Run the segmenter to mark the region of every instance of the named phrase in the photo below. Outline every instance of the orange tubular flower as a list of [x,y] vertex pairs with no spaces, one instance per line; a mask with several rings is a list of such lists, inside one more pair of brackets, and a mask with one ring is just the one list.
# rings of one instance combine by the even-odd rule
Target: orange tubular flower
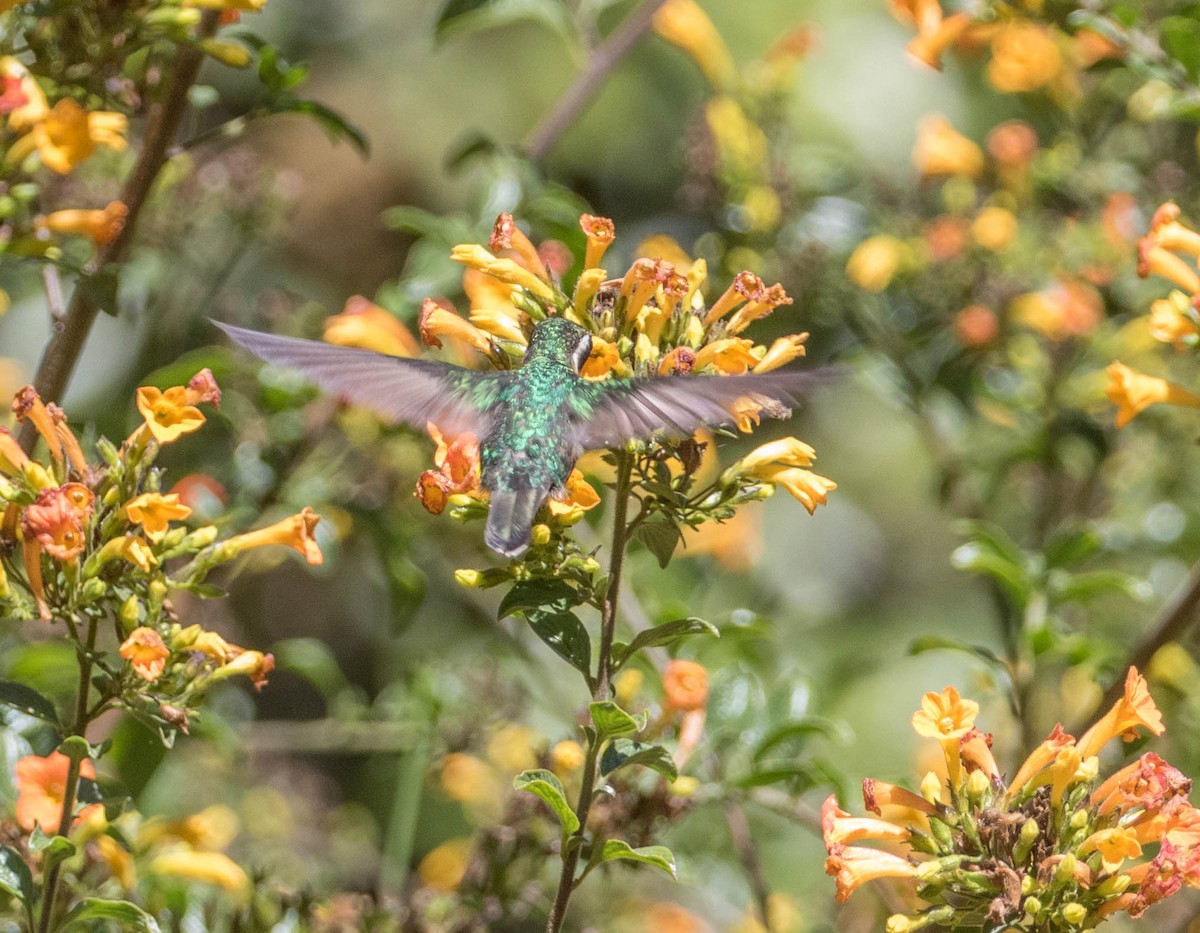
[[821,807],[820,818],[823,838],[827,849],[831,851],[837,846],[867,839],[896,842],[907,842],[911,837],[911,833],[908,829],[883,820],[867,817],[855,817],[839,808],[836,795],[830,794]]
[[156,629],[143,626],[135,629],[121,645],[119,651],[120,656],[129,661],[135,673],[148,682],[156,681],[164,672],[166,660],[171,654]]
[[553,299],[555,290],[544,280],[512,259],[496,256],[477,244],[458,244],[451,249],[451,259],[472,268],[476,268],[508,284],[519,286],[542,298]]
[[725,315],[745,302],[753,299],[765,291],[765,285],[758,276],[748,271],[741,271],[735,276],[733,281],[725,291],[709,308],[703,320],[703,325],[707,328]]
[[961,38],[974,21],[968,13],[956,13],[944,19],[940,19],[933,28],[924,28],[906,45],[906,51],[912,59],[923,65],[939,71],[942,67],[941,56]]
[[665,706],[668,710],[687,712],[704,709],[707,703],[708,689],[708,677],[706,669],[698,663],[680,659],[674,659],[667,664],[662,676]]
[[659,284],[672,269],[669,264],[662,261],[643,258],[635,260],[623,278],[619,294],[627,300],[623,322],[627,325],[635,320],[647,301],[653,296]]
[[1091,794],[1090,803],[1102,815],[1107,815],[1117,809],[1131,810],[1137,808],[1156,813],[1171,799],[1188,793],[1191,783],[1189,779],[1154,753],[1146,753],[1130,764],[1114,773]]
[[973,727],[960,738],[959,755],[964,764],[967,765],[968,771],[981,770],[991,779],[1000,776],[1000,771],[991,752],[992,738],[990,734]]
[[501,213],[495,222],[489,241],[489,247],[492,253],[498,256],[507,251],[512,259],[524,268],[546,282],[550,281],[543,261],[536,247],[519,228],[510,213]]
[[65,486],[45,489],[39,492],[37,499],[21,512],[21,526],[25,540],[36,540],[44,551],[56,560],[66,562],[75,560],[86,546],[84,527],[91,513],[93,494],[80,484],[72,483]]
[[1124,828],[1112,828],[1094,832],[1080,845],[1078,852],[1081,857],[1093,852],[1100,852],[1103,871],[1110,874],[1118,871],[1125,860],[1139,857],[1142,853],[1142,848],[1131,830]]
[[713,87],[718,90],[729,86],[736,75],[736,69],[729,51],[720,34],[706,13],[692,0],[668,0],[654,13],[653,28],[658,35],[682,49],[692,58]]
[[1016,795],[1036,777],[1053,763],[1061,750],[1075,745],[1075,738],[1064,732],[1060,724],[1056,724],[1048,737],[1028,756],[1009,783],[1009,795]]
[[325,318],[322,340],[335,345],[367,349],[397,357],[412,358],[420,356],[420,342],[394,315],[365,297],[356,295],[348,298],[341,313]]
[[999,91],[1010,93],[1034,91],[1051,83],[1062,73],[1064,66],[1063,56],[1049,28],[1029,21],[1017,21],[1001,25],[993,35],[991,44],[992,56],[986,71],[988,81]]
[[753,373],[764,373],[772,371],[786,365],[796,359],[805,355],[806,351],[805,344],[809,336],[807,332],[777,338],[768,349],[762,358],[753,368]]
[[1170,250],[1189,253],[1194,256],[1200,256],[1200,234],[1179,222],[1180,209],[1174,202],[1166,202],[1159,207],[1153,216],[1147,236],[1158,246]]
[[[19,793],[16,805],[16,819],[19,826],[28,833],[38,826],[48,835],[57,834],[62,821],[66,784],[71,760],[58,750],[47,756],[26,755],[14,764]],[[80,776],[94,780],[96,768],[89,758],[80,762]],[[101,804],[94,804],[79,813],[73,823],[78,822]]]
[[837,902],[844,903],[858,887],[870,881],[882,878],[916,879],[916,867],[901,857],[874,849],[854,846],[836,845],[830,851],[825,864],[826,873],[835,877]]
[[585,256],[584,269],[589,270],[597,268],[606,250],[615,238],[615,227],[611,219],[605,217],[583,214],[579,219],[580,226],[587,239],[587,246]]
[[1104,716],[1081,736],[1078,743],[1082,757],[1086,758],[1096,754],[1109,740],[1121,735],[1128,741],[1133,740],[1137,727],[1145,728],[1155,735],[1161,735],[1164,730],[1161,714],[1149,693],[1146,681],[1132,666],[1127,673],[1124,694]]
[[319,565],[323,563],[323,556],[313,535],[320,518],[310,507],[305,507],[301,512],[266,527],[241,534],[222,543],[219,548],[228,550],[229,558],[251,548],[269,545],[281,545],[291,547],[301,553],[309,565]]
[[894,806],[916,811],[926,815],[931,815],[937,812],[937,807],[921,796],[897,785],[864,777],[862,784],[864,804],[868,811],[881,815],[883,806]]
[[105,245],[115,239],[124,227],[129,208],[121,201],[112,201],[104,209],[70,209],[53,212],[37,220],[37,227],[57,233],[87,236],[97,246]]
[[161,542],[169,527],[169,522],[186,519],[191,515],[191,508],[181,504],[177,494],[144,493],[129,501],[125,506],[125,514],[132,523],[141,524],[147,538],[154,544]]
[[17,163],[36,150],[46,166],[59,174],[67,174],[92,155],[98,145],[120,151],[126,147],[127,118],[123,114],[108,112],[87,112],[74,100],[64,99],[57,102],[44,117],[35,122],[30,131],[10,147],[8,159]]
[[685,375],[695,370],[696,354],[691,348],[679,346],[673,349],[666,354],[659,363],[657,370],[658,375],[666,376],[675,375]]
[[164,391],[154,387],[142,387],[137,390],[136,399],[137,407],[145,421],[145,428],[159,444],[171,443],[184,435],[198,430],[205,422],[205,417],[189,399],[187,389],[182,386],[173,386]]
[[422,341],[428,346],[443,347],[440,337],[449,337],[461,341],[490,356],[496,352],[489,336],[477,327],[431,298],[426,298],[422,304],[419,319],[419,329]]
[[59,462],[63,461],[63,451],[53,417],[32,385],[25,385],[15,396],[12,405],[12,410],[18,422],[31,422],[47,445],[54,460]]
[[86,459],[78,440],[70,428],[65,414],[61,408],[54,404],[50,404],[46,406],[54,426],[56,435],[67,459],[78,476],[87,478],[91,472],[91,468]]
[[565,484],[565,497],[561,499],[554,497],[548,500],[547,505],[551,515],[561,524],[570,525],[577,522],[585,512],[597,506],[601,500],[597,492],[586,480],[580,470],[573,469]]
[[918,124],[917,138],[912,155],[913,164],[923,177],[942,176],[942,175],[976,177],[982,173],[984,166],[984,156],[979,146],[955,130],[947,118],[940,114],[930,114],[921,118]]
[[467,268],[463,276],[463,288],[470,303],[469,315],[471,323],[495,337],[525,346],[527,342],[526,332],[531,326],[528,316],[512,305],[513,286],[504,283],[474,268]]
[[617,344],[603,339],[597,336],[593,336],[591,353],[580,370],[580,374],[583,378],[591,380],[599,380],[607,378],[612,371],[622,369],[623,365]]
[[1117,407],[1116,426],[1120,428],[1125,426],[1135,417],[1153,404],[1164,403],[1200,408],[1200,396],[1160,378],[1138,373],[1122,363],[1114,361],[1107,369],[1109,379],[1105,394]]
[[1139,277],[1144,278],[1155,275],[1165,278],[1189,294],[1193,295],[1200,291],[1200,274],[1184,260],[1157,243],[1152,234],[1139,239],[1137,246],[1138,259],[1137,272]]
[[786,293],[781,285],[777,283],[762,291],[749,301],[732,316],[727,325],[728,332],[732,334],[740,333],[752,322],[768,315],[777,307],[792,304],[792,300]]

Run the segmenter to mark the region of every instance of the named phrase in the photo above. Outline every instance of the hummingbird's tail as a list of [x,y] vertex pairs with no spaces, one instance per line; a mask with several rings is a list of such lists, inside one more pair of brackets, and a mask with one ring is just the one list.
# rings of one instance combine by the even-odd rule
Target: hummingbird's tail
[[519,557],[529,546],[532,526],[536,513],[547,496],[547,490],[525,488],[512,490],[492,490],[484,535],[485,542],[488,547],[507,557]]

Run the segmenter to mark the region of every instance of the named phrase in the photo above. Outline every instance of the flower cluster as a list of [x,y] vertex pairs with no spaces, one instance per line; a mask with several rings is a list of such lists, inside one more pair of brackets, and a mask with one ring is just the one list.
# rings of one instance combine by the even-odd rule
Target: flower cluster
[[[1057,726],[1007,781],[991,755],[992,737],[973,726],[979,706],[948,687],[940,693],[927,693],[911,722],[918,735],[938,741],[944,753],[947,778],[930,771],[921,782],[920,793],[869,778],[863,781],[864,804],[875,816],[853,817],[831,795],[822,808],[822,830],[829,855],[825,870],[836,879],[838,900],[844,901],[865,882],[886,878],[898,879],[927,906],[890,917],[888,933],[904,933],[925,928],[1047,930],[1088,929],[1120,910],[1138,918],[1150,906],[1187,886],[1200,886],[1200,812],[1187,801],[1191,780],[1151,752],[1103,778],[1098,753],[1113,738],[1132,739],[1140,728],[1159,736],[1165,727],[1141,674],[1130,668],[1122,698],[1078,739]],[[885,849],[857,845],[866,839],[884,843]]]
[[139,388],[136,403],[143,420],[119,448],[103,439],[97,445],[100,462],[89,461],[60,407],[44,403],[30,385],[18,392],[12,408],[17,420],[39,435],[46,449],[46,461],[30,457],[7,429],[0,429],[0,604],[8,615],[64,625],[66,636],[97,651],[96,625],[111,620],[117,636],[115,658],[97,661],[107,674],[108,689],[94,712],[117,704],[167,730],[187,727],[187,713],[208,685],[240,673],[261,687],[274,664],[270,655],[233,646],[214,632],[179,625],[169,598],[172,588],[205,595],[205,578],[212,569],[251,548],[273,544],[292,546],[310,563],[321,563],[321,553],[312,535],[318,519],[310,508],[270,526],[219,541],[215,525],[188,526],[193,511],[179,491],[163,492],[161,471],[152,466],[161,447],[203,427],[205,417],[198,405],[218,406],[221,394],[209,370],[202,370],[185,386]]
[[[1178,352],[1194,351],[1200,344],[1200,274],[1196,269],[1200,257],[1200,234],[1180,221],[1181,210],[1174,202],[1166,202],[1155,211],[1148,230],[1137,242],[1137,274],[1144,278],[1151,276],[1164,279],[1177,287],[1166,297],[1153,301],[1144,322],[1152,339],[1171,346]],[[1200,395],[1163,378],[1138,372],[1116,360],[1108,367],[1107,396],[1117,407],[1116,425],[1121,428],[1152,404],[1163,403],[1200,408]]]
[[[493,365],[508,368],[521,362],[534,324],[550,315],[562,315],[589,330],[593,348],[580,373],[588,380],[657,375],[737,375],[770,372],[805,355],[806,332],[780,337],[767,346],[743,335],[751,323],[792,302],[780,285],[768,285],[751,272],[742,272],[710,305],[704,302],[705,265],[665,238],[647,240],[623,275],[614,278],[600,265],[616,233],[611,220],[586,214],[579,218],[587,249],[570,295],[559,284],[572,263],[562,244],[551,240],[536,246],[506,213],[496,220],[488,248],[473,243],[454,246],[451,257],[466,266],[463,283],[471,308],[465,318],[444,301],[425,299],[419,319],[420,340],[424,345],[477,352]],[[765,497],[780,485],[812,512],[837,485],[810,470],[816,452],[797,438],[785,438],[760,447],[699,490],[691,489],[705,441],[640,445],[643,478],[649,479],[666,455],[681,461],[671,484],[674,491],[691,493],[679,499],[678,522],[695,527],[709,518],[731,518],[736,503]],[[447,439],[431,424],[437,469],[421,473],[415,493],[429,512],[468,519],[484,514],[477,439],[468,435]],[[356,298],[325,324],[327,341],[413,356],[415,339],[394,317],[364,299]],[[571,551],[559,531],[576,522],[601,499],[579,468],[566,480],[564,497],[551,499],[533,533],[534,554],[557,562],[574,555],[581,566],[588,559]],[[742,432],[752,431],[765,413],[762,402],[746,397],[731,414]],[[506,578],[502,573],[463,572],[460,582],[495,584]]]

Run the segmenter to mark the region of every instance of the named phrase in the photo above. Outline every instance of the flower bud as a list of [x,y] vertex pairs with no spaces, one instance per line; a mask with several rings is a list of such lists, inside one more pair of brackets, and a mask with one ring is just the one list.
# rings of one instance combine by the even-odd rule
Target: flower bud
[[233,68],[245,68],[250,64],[251,58],[248,49],[240,43],[210,38],[200,40],[197,44],[207,55]]
[[211,545],[216,539],[219,533],[216,525],[206,525],[184,536],[180,546],[187,550],[198,550]]
[[1031,917],[1036,916],[1042,909],[1042,902],[1036,897],[1030,896],[1025,899],[1023,906],[1025,914]]
[[53,487],[58,485],[43,466],[35,461],[30,461],[24,465],[22,472],[27,483],[38,491]]
[[1030,818],[1026,820],[1022,826],[1018,839],[1013,851],[1014,863],[1018,865],[1023,863],[1029,855],[1039,835],[1040,827],[1035,819]]
[[130,595],[122,604],[118,612],[118,617],[122,625],[127,632],[131,631],[137,627],[139,621],[140,601],[136,595]]
[[1086,908],[1081,904],[1077,902],[1069,902],[1062,907],[1061,913],[1064,920],[1073,925],[1079,925],[1086,919],[1088,912]]
[[990,782],[986,774],[981,770],[976,770],[971,772],[968,778],[966,788],[968,799],[977,807],[982,806],[990,786]]
[[80,600],[81,604],[89,604],[96,601],[105,595],[107,591],[107,585],[103,580],[94,577],[85,581],[80,592]]
[[931,804],[937,805],[940,801],[942,787],[940,778],[935,772],[931,771],[926,773],[920,784],[921,795]]
[[95,448],[103,461],[111,468],[116,468],[120,462],[120,456],[116,447],[108,439],[101,437],[95,444]]
[[166,7],[151,11],[145,15],[144,22],[150,26],[157,26],[170,27],[174,26],[187,28],[199,24],[201,17],[201,10],[197,8]]
[[1078,831],[1084,828],[1088,825],[1090,816],[1086,809],[1077,809],[1072,813],[1068,823],[1071,830]]
[[667,785],[668,792],[677,797],[688,798],[693,797],[700,788],[701,784],[699,779],[691,775],[681,775]]
[[1078,861],[1073,854],[1067,853],[1057,867],[1055,874],[1055,880],[1061,884],[1073,883],[1075,880],[1075,874]]
[[467,588],[475,588],[481,586],[484,580],[484,574],[478,570],[466,568],[455,570],[454,575],[455,581],[460,585]]
[[550,529],[546,524],[536,524],[531,531],[531,544],[535,546],[543,546],[549,543],[551,534]]

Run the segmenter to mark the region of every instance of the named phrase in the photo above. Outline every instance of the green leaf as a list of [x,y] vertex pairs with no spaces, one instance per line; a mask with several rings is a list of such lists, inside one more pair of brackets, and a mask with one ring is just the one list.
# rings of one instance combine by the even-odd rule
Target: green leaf
[[47,722],[61,730],[61,725],[54,704],[40,692],[22,683],[13,681],[0,681],[0,703]]
[[133,903],[121,900],[109,900],[93,897],[84,899],[73,908],[64,920],[60,929],[68,929],[74,925],[96,920],[108,920],[115,921],[125,933],[160,933],[160,929],[154,917]]
[[1080,563],[1099,551],[1101,544],[1099,536],[1090,529],[1065,532],[1054,536],[1045,547],[1045,560],[1047,567],[1061,567]]
[[270,113],[294,113],[307,116],[319,125],[334,142],[348,141],[364,156],[369,155],[370,145],[365,133],[333,109],[317,101],[293,97],[289,95],[282,95],[271,100],[266,104]]
[[603,847],[601,861],[628,860],[653,866],[667,872],[673,878],[677,878],[677,869],[674,855],[670,849],[664,846],[648,846],[635,849],[625,842],[618,840],[606,840]]
[[471,30],[486,29],[525,19],[542,22],[565,37],[570,37],[573,33],[571,18],[564,4],[558,0],[448,0],[435,24],[435,37],[439,42],[454,34]]
[[1022,564],[1016,563],[976,541],[972,541],[958,547],[953,553],[951,559],[953,566],[959,569],[988,576],[995,580],[1018,608],[1023,608],[1027,602],[1032,591],[1032,585]]
[[1160,39],[1163,49],[1183,66],[1189,78],[1195,81],[1200,73],[1200,22],[1193,18],[1185,16],[1170,16],[1161,20],[1158,25]]
[[542,799],[553,811],[561,824],[564,836],[572,835],[580,826],[578,818],[567,802],[564,790],[558,778],[552,772],[542,769],[524,771],[514,778],[513,785],[516,790],[525,790]]
[[32,875],[29,867],[18,851],[12,848],[5,846],[0,848],[0,888],[29,905],[33,899],[33,888]]
[[502,619],[509,615],[548,607],[558,609],[568,609],[581,604],[578,595],[574,588],[561,579],[544,579],[538,580],[523,581],[514,585],[502,599],[497,614],[497,619]]
[[910,656],[917,655],[936,650],[946,650],[966,653],[1006,671],[1008,670],[1007,662],[990,648],[942,636],[923,636],[913,640],[909,644],[907,652]]
[[656,558],[661,568],[666,569],[682,537],[681,531],[675,523],[665,518],[647,520],[637,527],[633,534],[633,538],[645,546]]
[[720,634],[719,630],[709,622],[695,617],[690,617],[665,623],[639,633],[628,645],[614,655],[616,667],[622,666],[638,652],[647,648],[669,645],[689,635],[704,634],[719,638]]
[[640,765],[651,769],[661,774],[669,780],[674,781],[678,776],[677,768],[667,749],[662,746],[644,744],[628,738],[617,738],[610,743],[601,757],[600,768],[602,774],[607,775],[622,767],[629,765]]
[[843,725],[826,717],[810,716],[783,725],[769,732],[759,744],[754,753],[754,761],[760,761],[780,745],[795,739],[807,738],[814,735],[821,735],[837,741],[847,741],[847,731]]
[[582,622],[571,611],[543,610],[530,610],[525,613],[528,623],[537,636],[562,658],[586,676],[590,678],[590,660],[591,646],[590,637]]
[[589,704],[591,719],[599,737],[603,739],[632,734],[641,731],[646,725],[647,715],[644,711],[636,717],[629,714],[612,701],[602,701]]
[[116,263],[109,263],[90,274],[82,276],[76,283],[76,289],[81,291],[90,303],[104,313],[115,317],[118,312],[118,298],[120,265]]
[[1154,594],[1151,586],[1145,581],[1135,576],[1115,570],[1100,570],[1071,575],[1062,580],[1052,579],[1052,593],[1057,602],[1079,601],[1083,602],[1102,595],[1123,594],[1137,601],[1144,601]]
[[462,168],[475,159],[496,154],[503,151],[501,145],[491,135],[478,131],[472,131],[452,145],[444,159],[446,169],[452,171]]
[[791,791],[798,793],[819,786],[832,786],[837,784],[836,777],[817,763],[798,764],[779,762],[757,767],[749,774],[733,782],[734,787],[746,789],[780,783],[787,783]]

